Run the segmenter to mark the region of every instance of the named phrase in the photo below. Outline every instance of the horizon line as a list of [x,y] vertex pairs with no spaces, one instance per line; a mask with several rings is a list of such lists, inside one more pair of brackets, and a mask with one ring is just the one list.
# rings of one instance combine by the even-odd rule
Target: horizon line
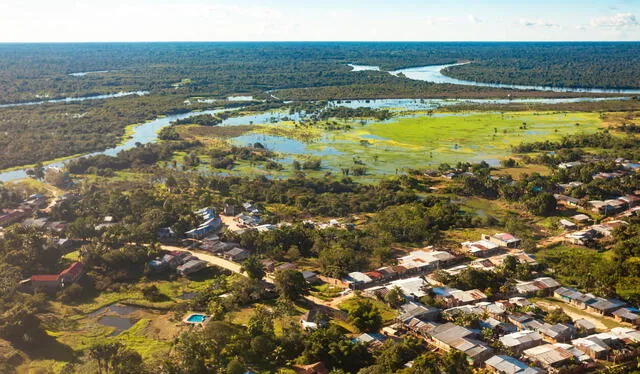
[[163,43],[640,43],[640,40],[551,40],[476,40],[478,41],[470,40],[396,40],[266,40],[262,41],[258,40],[237,40],[233,41],[211,40],[179,40],[175,41],[163,40],[158,40],[122,41],[114,40],[112,41],[0,41],[0,45],[5,44],[88,44],[111,43],[127,43],[131,44],[154,43],[162,44]]

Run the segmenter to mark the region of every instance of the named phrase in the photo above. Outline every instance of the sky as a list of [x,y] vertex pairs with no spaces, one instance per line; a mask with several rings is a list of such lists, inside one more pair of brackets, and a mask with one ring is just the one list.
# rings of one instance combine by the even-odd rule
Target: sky
[[640,0],[600,0],[586,1],[564,0],[513,0],[509,1],[459,0],[340,0],[273,0],[267,1],[245,0],[0,0],[0,42],[210,41],[602,41],[640,41]]

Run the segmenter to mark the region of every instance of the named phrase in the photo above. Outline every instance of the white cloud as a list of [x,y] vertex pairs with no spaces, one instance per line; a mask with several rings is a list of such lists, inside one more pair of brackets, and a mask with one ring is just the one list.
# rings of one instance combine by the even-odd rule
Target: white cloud
[[537,27],[552,28],[556,28],[560,27],[560,25],[556,23],[554,23],[540,19],[536,20],[528,20],[526,19],[522,18],[518,21],[521,26],[530,27]]
[[634,14],[628,13],[619,13],[615,15],[609,16],[595,17],[591,19],[590,24],[593,27],[599,27],[606,28],[619,29],[633,27],[638,26],[639,24]]
[[485,21],[471,14],[468,15],[468,19],[471,23],[475,23],[476,24],[484,22]]

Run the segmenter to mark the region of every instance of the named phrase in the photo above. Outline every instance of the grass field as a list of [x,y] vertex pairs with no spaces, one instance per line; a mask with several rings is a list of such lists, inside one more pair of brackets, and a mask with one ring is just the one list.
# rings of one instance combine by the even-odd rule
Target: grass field
[[[237,175],[270,175],[274,177],[290,177],[293,171],[291,164],[293,160],[303,161],[311,157],[321,158],[323,167],[322,171],[304,171],[310,175],[319,176],[327,172],[340,173],[342,169],[364,166],[368,174],[357,179],[371,181],[412,168],[424,168],[433,167],[442,163],[475,162],[485,161],[497,166],[501,160],[512,156],[510,148],[523,142],[557,140],[566,135],[581,133],[594,133],[603,126],[600,114],[587,112],[530,112],[475,112],[427,114],[423,113],[409,113],[394,119],[362,125],[357,121],[335,120],[340,130],[326,130],[321,122],[317,127],[297,125],[291,121],[276,123],[255,124],[251,126],[231,126],[218,129],[187,126],[178,128],[179,132],[190,139],[202,141],[206,145],[215,147],[220,145],[220,139],[228,139],[236,145],[246,145],[260,142],[269,149],[280,154],[279,162],[285,167],[282,171],[266,170],[263,165],[239,162],[232,170],[219,170],[226,173]],[[547,169],[513,168],[505,172],[516,177],[525,172],[549,173]]]

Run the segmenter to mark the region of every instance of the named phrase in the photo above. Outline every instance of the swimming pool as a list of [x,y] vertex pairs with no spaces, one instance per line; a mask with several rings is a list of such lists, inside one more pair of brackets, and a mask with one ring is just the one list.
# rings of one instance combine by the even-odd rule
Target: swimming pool
[[194,313],[194,314],[189,315],[184,321],[185,323],[196,324],[204,323],[207,320],[208,316],[201,314]]

